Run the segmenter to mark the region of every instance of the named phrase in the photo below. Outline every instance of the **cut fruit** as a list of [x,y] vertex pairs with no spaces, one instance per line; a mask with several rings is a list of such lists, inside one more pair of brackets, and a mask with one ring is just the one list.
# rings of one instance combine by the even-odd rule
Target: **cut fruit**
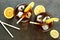
[[55,39],[59,37],[59,32],[56,30],[52,30],[50,31],[50,35],[52,38],[56,38]]
[[31,16],[31,12],[28,12],[27,16],[26,14],[26,18],[30,18]]
[[35,15],[37,15],[43,12],[46,12],[45,7],[43,5],[39,5],[35,7],[34,11]]
[[47,19],[46,22],[48,24],[54,21],[54,22],[58,22],[60,19],[58,18],[49,18],[51,19]]
[[32,2],[25,8],[24,12],[28,12],[31,8],[33,8],[35,3],[33,2]]
[[9,19],[13,18],[14,14],[14,8],[10,7],[7,7],[4,11],[4,16],[8,19]]

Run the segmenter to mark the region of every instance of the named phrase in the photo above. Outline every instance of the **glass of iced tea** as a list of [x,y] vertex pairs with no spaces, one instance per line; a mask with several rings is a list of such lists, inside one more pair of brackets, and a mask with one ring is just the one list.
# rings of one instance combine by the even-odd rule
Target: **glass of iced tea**
[[[27,7],[27,4],[19,4],[16,6],[16,8],[15,8],[15,18],[18,20],[23,16],[25,16],[22,20],[21,22],[29,22],[32,14],[31,14],[32,13],[32,9],[29,10],[28,12],[24,12],[24,9]],[[26,14],[27,13],[27,14]],[[26,16],[25,15],[26,15]]]
[[44,12],[40,13],[40,14],[35,16],[34,22],[36,22],[40,24],[35,26],[39,27],[41,30],[41,31],[45,32],[49,30],[50,30],[51,27],[53,27],[53,22],[52,22],[48,24],[45,22],[46,20],[51,18],[53,16],[47,12]]

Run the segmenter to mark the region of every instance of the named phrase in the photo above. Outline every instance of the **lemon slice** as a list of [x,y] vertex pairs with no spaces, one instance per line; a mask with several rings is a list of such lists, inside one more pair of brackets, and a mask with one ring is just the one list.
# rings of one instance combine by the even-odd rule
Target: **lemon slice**
[[45,7],[43,5],[39,5],[35,7],[34,11],[35,15],[37,15],[43,12],[46,12]]
[[33,8],[35,3],[33,2],[32,2],[25,8],[24,12],[28,12],[31,8]]
[[55,39],[59,37],[59,32],[56,30],[52,30],[50,31],[50,35],[52,38],[56,38]]
[[58,18],[49,18],[51,19],[47,19],[46,22],[48,24],[54,21],[54,22],[58,22],[60,19]]
[[13,18],[14,14],[14,8],[10,7],[7,7],[4,11],[4,16],[8,19],[9,19]]

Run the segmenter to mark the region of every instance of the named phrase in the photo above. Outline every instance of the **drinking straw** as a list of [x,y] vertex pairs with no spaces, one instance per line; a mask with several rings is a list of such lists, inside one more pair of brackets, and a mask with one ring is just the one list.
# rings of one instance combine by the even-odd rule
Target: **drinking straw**
[[30,21],[29,23],[39,25],[40,23]]
[[1,22],[6,25],[16,29],[19,30],[20,30],[20,28],[13,26],[4,22],[2,22],[0,19],[0,24]]
[[1,23],[4,28],[13,39],[14,37],[10,32],[5,26],[2,21]]
[[40,23],[30,21],[29,23],[42,26],[43,30],[47,30],[49,28],[47,24],[44,24],[44,25]]

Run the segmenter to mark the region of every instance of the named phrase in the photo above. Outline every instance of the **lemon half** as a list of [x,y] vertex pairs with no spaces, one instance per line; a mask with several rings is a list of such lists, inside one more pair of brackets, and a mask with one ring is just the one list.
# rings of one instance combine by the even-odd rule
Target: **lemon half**
[[59,37],[59,32],[56,30],[52,30],[50,31],[50,35],[52,38],[56,38],[55,39]]
[[39,5],[35,7],[34,11],[35,15],[37,15],[43,12],[46,12],[45,7],[43,5]]
[[13,18],[14,14],[14,8],[10,7],[7,7],[4,11],[4,16],[8,19],[9,19]]

